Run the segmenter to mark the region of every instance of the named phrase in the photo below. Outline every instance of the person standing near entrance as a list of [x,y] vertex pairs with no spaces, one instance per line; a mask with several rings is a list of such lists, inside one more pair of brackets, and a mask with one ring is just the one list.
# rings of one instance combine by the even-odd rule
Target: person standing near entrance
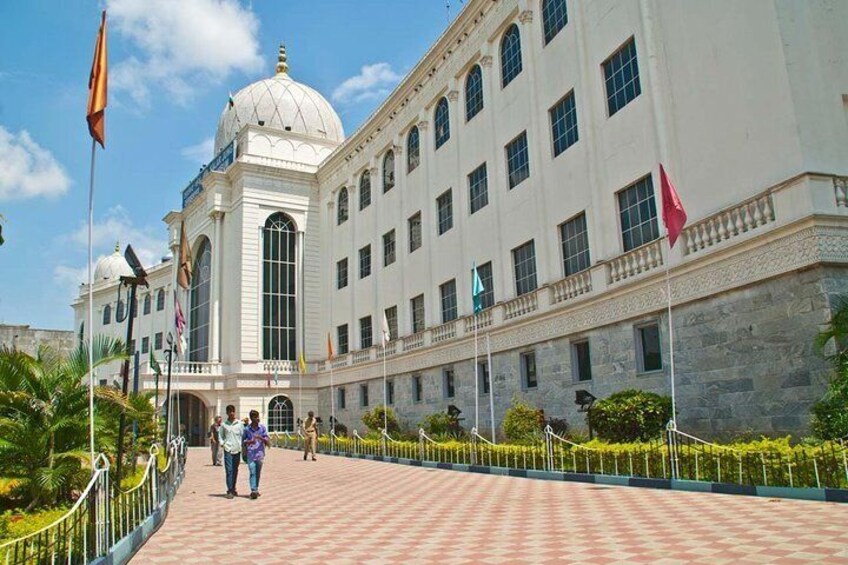
[[237,495],[236,485],[241,455],[242,445],[245,427],[242,421],[236,419],[236,408],[232,405],[226,406],[227,420],[223,422],[218,431],[220,445],[224,452],[224,461],[227,490],[226,498],[231,499]]
[[317,445],[318,425],[317,420],[314,416],[313,411],[309,411],[307,419],[303,423],[303,430],[305,435],[303,460],[307,460],[307,456],[311,451],[312,461],[316,460],[315,454]]
[[222,423],[222,418],[219,414],[215,418],[209,429],[209,435],[213,466],[222,466],[222,456],[219,439],[219,429]]
[[251,409],[250,414],[250,425],[245,428],[243,439],[247,454],[247,462],[250,473],[250,487],[251,491],[250,498],[255,499],[260,496],[259,489],[259,483],[265,455],[265,447],[271,443],[265,426],[259,423],[259,412]]

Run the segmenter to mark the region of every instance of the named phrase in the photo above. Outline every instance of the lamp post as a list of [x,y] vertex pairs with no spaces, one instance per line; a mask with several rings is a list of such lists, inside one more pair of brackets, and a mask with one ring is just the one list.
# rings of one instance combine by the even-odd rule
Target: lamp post
[[165,444],[166,446],[170,444],[171,436],[171,417],[172,409],[171,386],[172,361],[176,346],[171,332],[168,332],[167,339],[168,348],[164,351],[167,361],[166,392],[166,399],[167,405],[165,431]]

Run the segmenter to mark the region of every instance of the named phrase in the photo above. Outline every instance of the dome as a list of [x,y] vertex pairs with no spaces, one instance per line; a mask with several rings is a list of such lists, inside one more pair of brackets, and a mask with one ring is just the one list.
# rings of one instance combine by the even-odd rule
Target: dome
[[124,257],[120,254],[119,245],[116,245],[114,253],[99,260],[96,266],[93,280],[94,284],[106,280],[116,280],[121,276],[133,276],[133,271]]
[[267,127],[340,143],[344,140],[344,132],[340,119],[330,104],[320,93],[309,87],[293,80],[289,77],[285,46],[281,44],[276,71],[276,75],[271,78],[258,81],[242,89],[233,95],[221,114],[215,139],[215,156],[236,137],[241,127],[248,124],[259,125],[260,120]]

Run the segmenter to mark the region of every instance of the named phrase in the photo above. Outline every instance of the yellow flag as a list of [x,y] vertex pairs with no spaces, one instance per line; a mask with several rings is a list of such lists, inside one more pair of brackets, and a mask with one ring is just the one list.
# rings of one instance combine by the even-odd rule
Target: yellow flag
[[105,148],[105,109],[107,105],[107,58],[106,35],[106,14],[105,9],[102,13],[101,24],[96,41],[95,50],[89,81],[89,96],[87,108],[87,120],[90,134],[95,141]]
[[303,354],[301,351],[299,359],[299,369],[301,373],[305,373],[307,372],[307,368],[305,359]]

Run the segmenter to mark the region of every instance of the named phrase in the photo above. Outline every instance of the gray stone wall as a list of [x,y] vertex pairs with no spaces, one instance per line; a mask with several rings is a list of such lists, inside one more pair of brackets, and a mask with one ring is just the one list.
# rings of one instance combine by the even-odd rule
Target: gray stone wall
[[[812,339],[829,320],[836,295],[848,293],[848,273],[842,268],[816,267],[673,308],[678,424],[683,430],[707,437],[729,436],[748,432],[773,436],[791,434],[801,436],[807,433],[810,407],[826,390],[829,367],[813,350]],[[665,394],[670,392],[667,312],[663,310],[651,315],[536,344],[532,347],[493,354],[495,406],[497,427],[515,395],[545,410],[546,416],[566,419],[573,428],[585,429],[585,416],[574,402],[576,390],[585,389],[600,399],[623,389],[634,388]],[[415,428],[423,417],[453,404],[463,410],[463,426],[470,429],[474,421],[474,368],[472,359],[446,367],[432,367],[419,373],[423,379],[423,402],[413,402],[412,374],[390,375],[395,384],[395,409],[406,426]],[[663,368],[653,372],[638,372],[636,327],[657,321],[660,326]],[[362,412],[382,402],[382,379],[369,381],[369,408],[360,408],[358,383],[346,385],[346,410],[337,409],[337,418],[351,429],[363,430]],[[589,339],[593,380],[577,383],[572,368],[572,342]],[[535,351],[538,383],[535,389],[523,390],[519,356],[526,351]],[[479,431],[489,435],[489,395],[479,396]],[[453,399],[444,398],[443,370],[452,367],[455,372],[456,393]],[[319,394],[319,411],[330,414],[329,388]]]
[[0,325],[0,347],[16,348],[29,354],[35,356],[40,345],[46,345],[60,353],[67,354],[77,346],[77,340],[73,331],[34,329],[26,325]]

